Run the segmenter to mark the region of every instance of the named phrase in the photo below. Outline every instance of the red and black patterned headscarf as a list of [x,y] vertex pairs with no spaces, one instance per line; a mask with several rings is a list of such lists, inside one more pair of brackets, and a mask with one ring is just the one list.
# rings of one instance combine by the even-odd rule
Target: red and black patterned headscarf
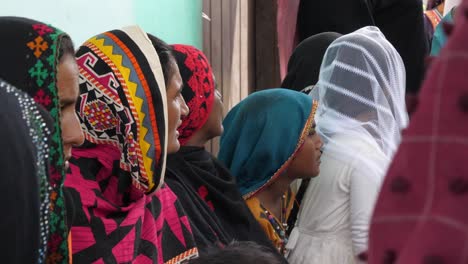
[[65,176],[63,146],[61,135],[60,118],[60,108],[58,95],[57,76],[62,38],[69,38],[65,33],[58,29],[40,22],[20,17],[0,17],[0,33],[2,40],[0,47],[0,77],[6,81],[24,91],[34,98],[35,102],[47,110],[54,121],[52,138],[49,157],[50,169],[48,183],[41,183],[42,188],[41,195],[48,195],[50,199],[48,220],[44,221],[42,227],[48,226],[49,231],[44,229],[41,236],[41,243],[48,240],[47,253],[47,263],[68,263],[68,250],[67,239],[68,233],[65,221],[66,216],[63,190],[62,189]]
[[201,51],[194,47],[186,45],[177,44],[172,46],[173,48],[173,53],[176,59],[184,84],[184,88],[182,94],[186,102],[189,109],[197,109],[197,111],[191,111],[184,120],[178,130],[180,134],[179,140],[181,145],[185,145],[190,138],[197,131],[206,123],[211,112],[214,100],[215,86],[212,69],[206,57]]
[[211,67],[205,55],[199,50],[191,46],[183,45],[173,45],[173,53],[175,57],[185,86],[182,92],[190,111],[189,115],[185,118],[179,130],[182,148],[176,153],[168,155],[167,171],[165,181],[168,187],[172,189],[179,199],[193,228],[193,233],[197,246],[204,255],[206,248],[214,246],[224,247],[234,240],[239,241],[253,241],[266,246],[277,252],[246,205],[233,177],[225,167],[203,147],[195,146],[187,146],[187,142],[194,133],[204,126],[211,114],[215,93],[214,79]]

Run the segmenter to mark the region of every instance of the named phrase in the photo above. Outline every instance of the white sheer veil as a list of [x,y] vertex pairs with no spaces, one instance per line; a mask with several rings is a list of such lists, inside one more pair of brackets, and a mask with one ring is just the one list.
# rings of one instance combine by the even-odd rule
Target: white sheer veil
[[[322,64],[318,83],[310,93],[313,99],[320,101],[316,116],[317,130],[324,142],[324,152],[347,162],[358,159],[359,169],[370,169],[378,173],[383,177],[401,141],[401,131],[407,127],[409,118],[406,110],[405,99],[405,69],[402,59],[396,50],[386,39],[377,27],[365,27],[350,34],[340,37],[331,44],[324,57]],[[378,146],[388,162],[377,161],[371,157],[357,154],[353,144],[347,144],[337,139],[345,137],[363,141]]]

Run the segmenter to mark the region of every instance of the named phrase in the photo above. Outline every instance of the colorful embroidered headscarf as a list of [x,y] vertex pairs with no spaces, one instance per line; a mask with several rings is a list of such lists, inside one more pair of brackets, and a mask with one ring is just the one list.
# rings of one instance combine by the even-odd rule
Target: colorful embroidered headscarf
[[0,230],[3,239],[8,242],[4,245],[0,258],[6,263],[45,263],[47,244],[49,213],[49,203],[48,162],[50,135],[52,124],[44,110],[39,108],[30,96],[0,79],[0,116],[3,127],[0,131],[0,144],[4,150],[0,156],[0,167],[2,172],[0,188],[0,198],[3,202],[2,211],[4,215],[0,220]]
[[86,139],[85,146],[73,149],[73,157],[70,161],[71,173],[68,177],[66,185],[72,198],[75,214],[72,218],[73,260],[79,263],[177,263],[197,255],[197,249],[194,243],[190,225],[174,193],[165,186],[161,186],[164,178],[167,146],[167,115],[166,88],[162,70],[158,55],[146,33],[135,25],[121,30],[114,30],[97,35],[83,44],[76,53],[80,74],[80,96],[77,106],[77,110]]
[[51,166],[49,181],[51,187],[50,194],[49,239],[48,237],[47,263],[68,263],[68,250],[67,239],[68,233],[65,221],[66,213],[63,192],[62,188],[65,176],[63,146],[61,137],[60,116],[57,82],[57,69],[59,62],[59,52],[61,39],[68,36],[60,30],[37,21],[18,17],[0,17],[0,34],[2,38],[0,46],[0,77],[11,84],[26,92],[39,104],[49,112],[54,121],[52,138],[50,149],[49,162]]
[[214,100],[215,86],[212,69],[205,55],[199,50],[194,47],[187,45],[175,44],[177,45],[172,45],[174,56],[176,59],[184,84],[182,94],[186,102],[189,109],[197,109],[197,111],[190,111],[189,113],[184,119],[178,130],[180,134],[179,140],[181,145],[185,145],[192,135],[201,128],[206,122],[211,112]]
[[156,51],[151,47],[147,47],[146,34],[139,32],[140,28],[133,28],[128,31],[118,31],[101,34],[89,40],[81,46],[76,55],[80,73],[80,84],[81,94],[78,103],[78,113],[86,140],[95,144],[107,144],[117,147],[121,151],[120,168],[130,173],[134,186],[146,193],[152,193],[162,184],[165,169],[167,142],[167,113],[166,90],[164,79],[161,79],[162,70]]
[[312,126],[317,105],[310,97],[300,92],[284,89],[269,89],[252,94],[235,106],[228,114],[223,123],[225,131],[221,139],[219,158],[230,170],[232,174],[236,179],[238,186],[245,200],[254,195],[273,181],[284,172],[302,145]]
[[461,5],[455,17],[457,22],[446,46],[432,64],[426,81],[421,89],[419,106],[413,116],[409,127],[404,135],[403,140],[382,187],[371,224],[368,256],[370,264],[385,263],[405,264],[414,263],[467,263],[467,246],[468,214],[467,206],[468,198],[468,147],[468,80],[465,75],[468,64],[468,0]]

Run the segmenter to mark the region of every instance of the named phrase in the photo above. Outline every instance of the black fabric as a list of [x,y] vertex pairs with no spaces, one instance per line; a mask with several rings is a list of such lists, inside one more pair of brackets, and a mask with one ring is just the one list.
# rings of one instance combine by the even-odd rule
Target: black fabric
[[298,27],[300,40],[304,40],[308,37],[319,33],[331,31],[343,34],[347,34],[365,26],[374,25],[380,28],[386,37],[395,47],[402,57],[406,67],[407,85],[407,93],[416,93],[420,87],[424,72],[424,58],[426,54],[426,49],[423,18],[422,11],[422,4],[421,0],[325,0],[316,1],[306,0],[301,0],[298,15]]
[[[23,115],[22,108],[16,93],[7,92],[5,87],[7,84],[0,80],[0,121],[2,125],[0,132],[0,149],[4,150],[0,154],[0,166],[1,170],[0,185],[0,198],[2,202],[2,217],[0,217],[0,233],[4,242],[0,255],[1,263],[37,263],[39,259],[40,237],[40,184],[36,164],[38,151],[28,130],[35,128],[30,127]],[[45,109],[39,109],[42,119],[50,130],[52,126]],[[46,140],[40,138],[37,140]]]
[[5,92],[0,89],[0,118],[2,125],[0,132],[0,148],[3,150],[0,155],[0,167],[2,171],[0,179],[0,198],[3,204],[2,209],[3,214],[0,220],[0,231],[2,235],[2,239],[5,243],[0,254],[0,259],[5,263],[34,263],[38,260],[39,238],[39,185],[38,180],[35,176],[35,162],[34,147],[28,133],[28,128],[21,116],[21,111],[18,106],[11,103]]
[[167,185],[171,188],[178,197],[192,224],[197,246],[201,249],[221,243],[225,245],[235,240],[240,241],[253,241],[273,249],[271,243],[246,205],[235,183],[234,179],[226,169],[208,152],[204,148],[183,146],[178,153],[169,155],[167,164],[168,170],[165,180]]
[[318,82],[321,64],[327,49],[332,42],[341,36],[341,34],[333,32],[325,32],[309,37],[300,43],[295,49],[288,63],[288,72],[282,83],[281,87],[298,91],[302,90],[308,86],[314,85]]

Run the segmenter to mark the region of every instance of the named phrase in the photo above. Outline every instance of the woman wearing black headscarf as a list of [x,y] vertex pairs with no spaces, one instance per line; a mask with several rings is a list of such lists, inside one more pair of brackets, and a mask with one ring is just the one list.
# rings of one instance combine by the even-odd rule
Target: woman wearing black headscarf
[[2,202],[2,216],[0,220],[0,231],[5,242],[0,253],[0,259],[5,263],[44,263],[46,250],[48,229],[44,229],[49,219],[49,213],[48,179],[49,175],[47,158],[49,154],[50,146],[51,123],[45,111],[41,111],[32,98],[0,79],[0,121],[2,125],[0,132],[0,145],[3,150],[0,155],[0,167],[2,171],[0,179],[0,198]]
[[309,86],[314,85],[318,82],[320,68],[323,58],[328,47],[334,40],[341,36],[341,34],[333,32],[325,32],[309,37],[300,43],[295,49],[288,62],[288,72],[282,83],[281,87],[298,91],[302,90]]
[[299,10],[297,22],[300,40],[304,40],[306,38],[322,32],[333,31],[343,34],[347,34],[365,26],[373,25],[379,27],[386,37],[392,44],[400,54],[404,62],[407,72],[406,76],[407,80],[406,93],[417,93],[423,78],[424,70],[424,60],[427,48],[425,40],[422,4],[422,0],[323,0],[317,1],[305,0],[301,0]]
[[169,155],[165,182],[176,194],[180,200],[187,215],[192,224],[197,245],[202,251],[209,246],[219,246],[224,247],[234,240],[243,241],[252,241],[274,248],[253,216],[246,205],[230,172],[211,154],[204,147],[208,141],[223,134],[223,106],[221,95],[215,88],[214,76],[210,65],[204,54],[199,50],[191,46],[178,44],[173,46],[173,50],[184,84],[182,94],[190,110],[178,130],[180,134],[181,149],[177,153]]
[[70,259],[69,244],[69,234],[66,221],[65,194],[63,190],[63,184],[71,153],[72,146],[82,144],[84,139],[75,110],[75,105],[78,95],[78,68],[75,61],[73,44],[69,36],[61,30],[38,21],[20,17],[0,17],[0,34],[2,38],[0,45],[0,77],[12,85],[25,92],[53,118],[53,132],[51,139],[49,161],[50,167],[48,180],[51,188],[46,191],[50,197],[49,220],[46,224],[48,229],[46,263],[68,263]]

